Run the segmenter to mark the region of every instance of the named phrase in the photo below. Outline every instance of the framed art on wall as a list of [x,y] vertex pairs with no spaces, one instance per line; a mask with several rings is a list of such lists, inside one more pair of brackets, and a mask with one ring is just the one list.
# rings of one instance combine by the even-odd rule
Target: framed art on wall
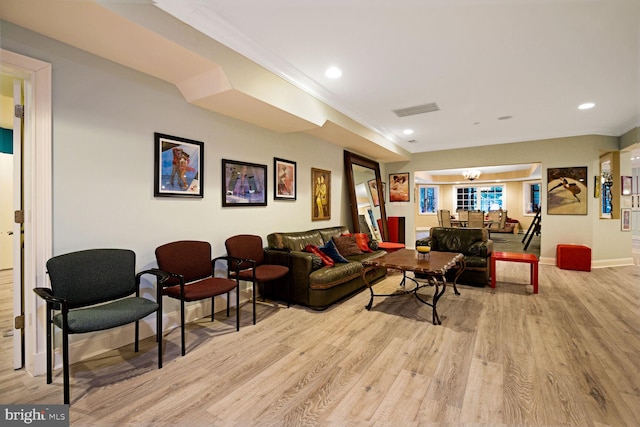
[[312,168],[311,170],[312,200],[312,221],[323,220],[329,220],[331,217],[331,171]]
[[154,132],[154,197],[203,197],[203,182],[204,166],[202,161],[204,146],[203,142],[188,139]]
[[371,197],[373,204],[374,208],[375,207],[379,206],[380,202],[379,200],[379,196],[375,179],[374,179],[367,181],[367,182],[370,192]]
[[631,209],[629,208],[622,208],[621,211],[621,231],[631,231]]
[[588,194],[587,167],[569,167],[565,168],[551,168],[547,169],[547,214],[554,215],[587,215]]
[[409,183],[409,173],[396,173],[389,175],[390,190],[389,191],[389,198],[390,202],[410,202]]
[[632,177],[630,176],[621,176],[621,195],[631,195],[632,193]]
[[267,183],[266,179],[267,173],[267,166],[263,165],[232,160],[222,159],[222,207],[237,206],[267,206]]
[[297,167],[296,162],[278,158],[274,158],[274,200],[296,200],[297,188]]

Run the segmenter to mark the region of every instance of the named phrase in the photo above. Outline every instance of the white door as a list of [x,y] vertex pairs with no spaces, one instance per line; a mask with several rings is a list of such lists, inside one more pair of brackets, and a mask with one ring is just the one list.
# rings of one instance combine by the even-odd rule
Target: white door
[[8,270],[13,268],[13,222],[14,217],[13,212],[13,155],[8,153],[0,153],[0,247],[0,270]]
[[[23,303],[22,256],[23,227],[21,223],[14,222],[13,227],[13,266],[14,318],[20,316],[24,315]],[[13,197],[13,203],[14,211],[22,211],[22,136],[23,118],[14,116],[13,131],[13,182],[14,186]],[[13,339],[14,355],[14,369],[20,369],[23,365],[23,338],[24,328],[19,329],[14,329]],[[23,105],[23,84],[22,80],[14,79],[14,88],[13,93],[14,105]]]

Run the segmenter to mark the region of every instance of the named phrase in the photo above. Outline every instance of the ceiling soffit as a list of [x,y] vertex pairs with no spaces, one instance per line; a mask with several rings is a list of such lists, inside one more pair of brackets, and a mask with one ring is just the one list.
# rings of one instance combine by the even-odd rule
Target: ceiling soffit
[[0,16],[5,20],[104,58],[176,85],[186,101],[200,107],[280,133],[304,132],[340,146],[346,147],[380,161],[402,161],[410,158],[410,153],[378,134],[359,124],[288,82],[173,18],[149,4],[99,4],[92,1],[4,0],[0,6]]

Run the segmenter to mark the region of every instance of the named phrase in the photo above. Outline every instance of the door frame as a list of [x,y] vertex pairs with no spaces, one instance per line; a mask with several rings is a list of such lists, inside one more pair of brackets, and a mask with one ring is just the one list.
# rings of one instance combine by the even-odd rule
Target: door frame
[[[46,338],[45,305],[36,299],[33,289],[37,287],[49,287],[46,271],[46,262],[52,254],[52,122],[51,95],[52,91],[51,64],[0,48],[0,70],[24,81],[24,102],[25,106],[23,160],[23,210],[25,214],[24,231],[24,262],[23,279],[25,320],[24,341],[25,370],[34,375],[40,375],[46,373]],[[14,182],[14,190],[21,184]],[[14,267],[21,261],[14,259]],[[14,239],[20,237],[14,233]],[[14,295],[14,299],[21,295]]]

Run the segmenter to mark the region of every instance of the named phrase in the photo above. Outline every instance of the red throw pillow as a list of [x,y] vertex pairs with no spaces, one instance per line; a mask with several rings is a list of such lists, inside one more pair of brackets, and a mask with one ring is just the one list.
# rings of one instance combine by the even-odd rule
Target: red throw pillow
[[335,262],[327,255],[323,252],[316,246],[312,245],[307,245],[304,249],[305,252],[308,252],[313,254],[319,257],[322,261],[324,265],[331,267],[335,266]]
[[356,243],[360,250],[364,252],[374,252],[370,249],[369,244],[369,238],[367,234],[363,233],[356,233],[354,234],[356,241]]

